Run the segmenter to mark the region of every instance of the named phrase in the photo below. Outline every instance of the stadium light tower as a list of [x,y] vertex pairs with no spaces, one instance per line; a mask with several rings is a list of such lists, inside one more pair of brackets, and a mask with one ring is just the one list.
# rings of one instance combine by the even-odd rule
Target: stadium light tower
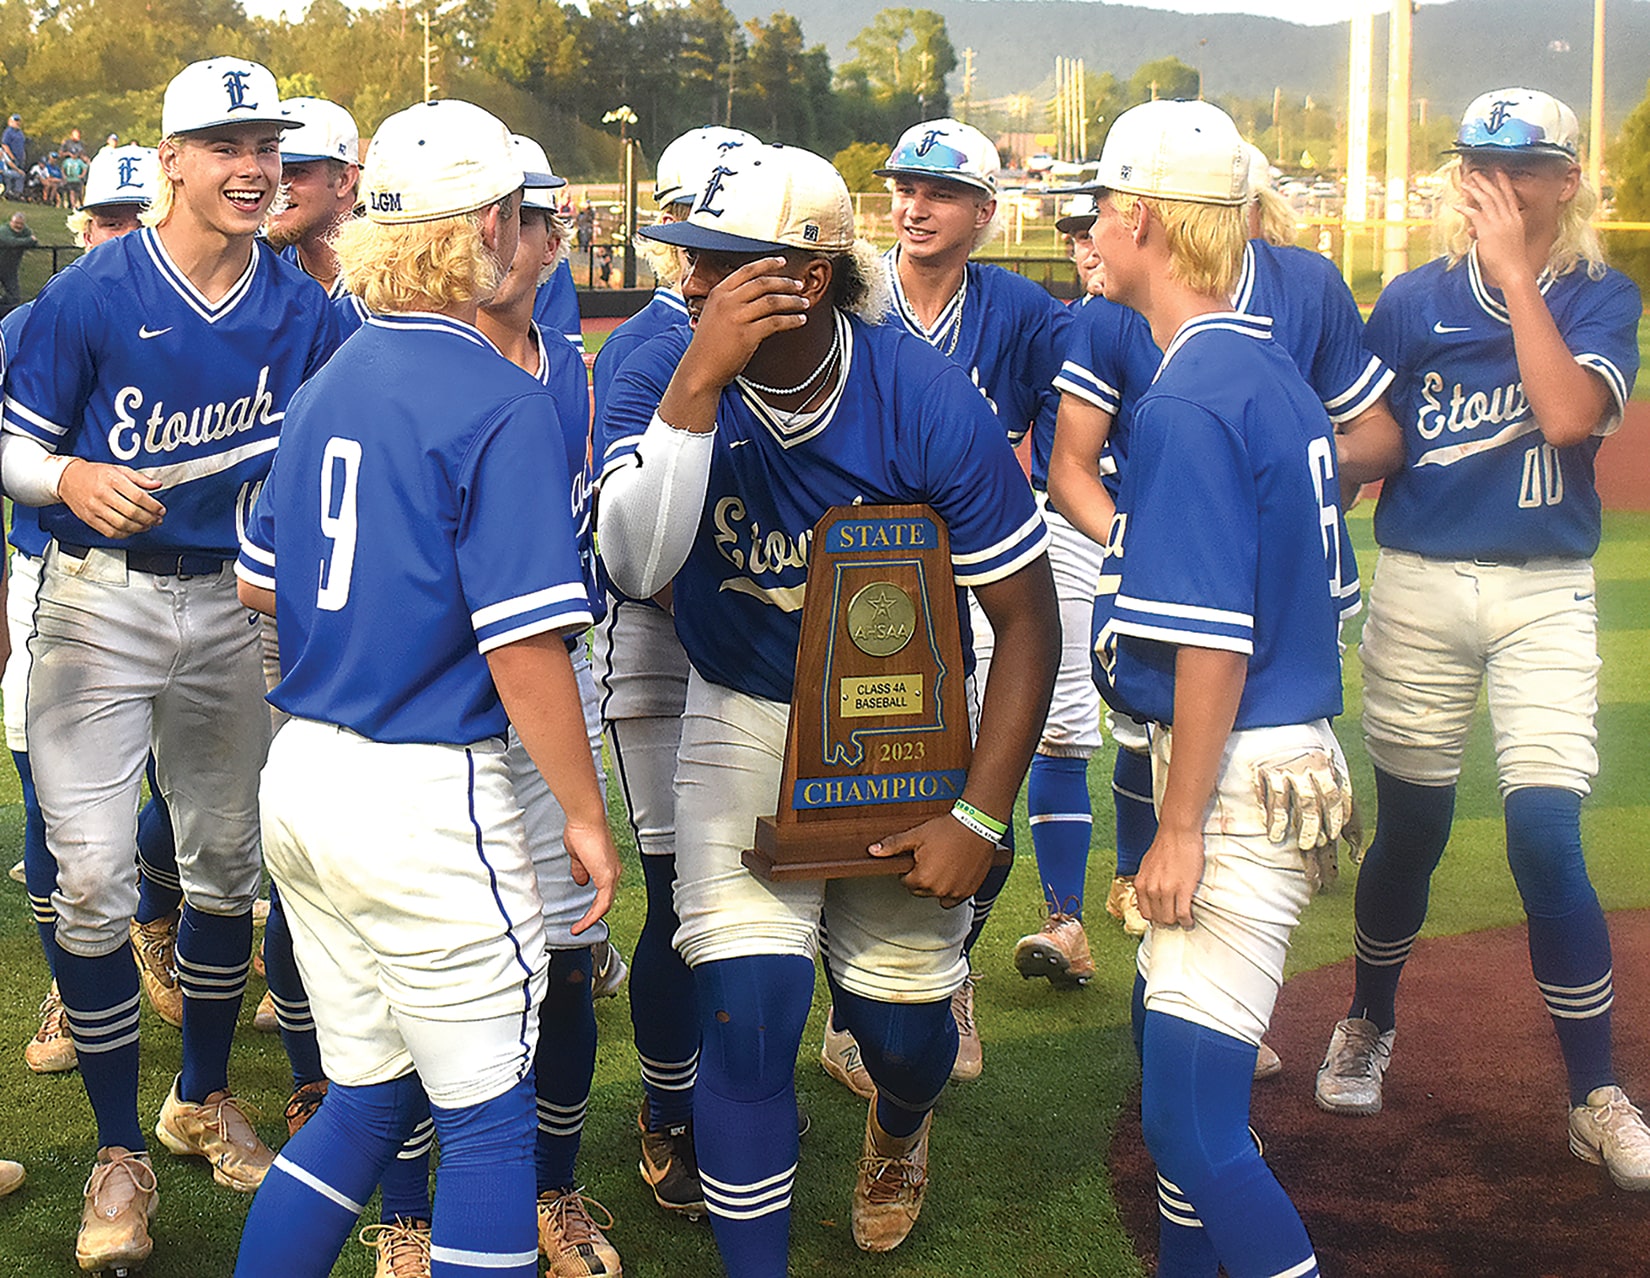
[[1408,269],[1407,228],[1404,224],[1408,205],[1413,0],[1393,0],[1389,32],[1386,188],[1386,226],[1384,239],[1383,284],[1388,283]]
[[1374,15],[1368,0],[1360,0],[1355,4],[1350,23],[1347,165],[1345,215],[1346,221],[1361,223],[1367,218],[1368,194]]
[[1602,162],[1605,144],[1604,119],[1605,0],[1594,0],[1594,11],[1590,126],[1588,146],[1588,176],[1595,192],[1602,193]]

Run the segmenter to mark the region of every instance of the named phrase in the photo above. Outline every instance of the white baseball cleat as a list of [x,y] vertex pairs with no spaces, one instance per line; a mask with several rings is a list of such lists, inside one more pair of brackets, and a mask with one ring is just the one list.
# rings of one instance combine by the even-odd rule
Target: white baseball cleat
[[1375,1115],[1382,1109],[1382,1081],[1390,1062],[1396,1029],[1380,1032],[1369,1019],[1353,1018],[1338,1022],[1316,1079],[1315,1096],[1317,1105],[1328,1112],[1359,1116]]
[[1584,1161],[1606,1167],[1616,1185],[1625,1190],[1640,1191],[1650,1190],[1650,1132],[1639,1109],[1633,1105],[1618,1085],[1597,1088],[1587,1096],[1585,1104],[1571,1108],[1569,1119],[1569,1141],[1571,1152]]

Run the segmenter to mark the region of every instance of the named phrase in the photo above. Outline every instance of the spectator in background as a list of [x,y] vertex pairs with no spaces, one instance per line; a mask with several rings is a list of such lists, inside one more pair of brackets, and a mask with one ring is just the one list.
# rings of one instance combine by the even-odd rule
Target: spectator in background
[[60,161],[63,181],[62,192],[65,206],[72,211],[80,210],[83,202],[86,178],[89,166],[83,146],[79,154],[65,154]]
[[60,155],[65,159],[71,156],[86,158],[87,152],[82,140],[81,129],[72,127],[68,136],[60,144],[58,150]]
[[63,176],[59,157],[56,151],[51,151],[37,167],[40,171],[42,202],[56,207],[62,203]]
[[27,180],[26,171],[14,162],[9,152],[0,147],[0,180],[3,180],[5,197],[9,199],[20,200],[24,199]]
[[19,280],[19,268],[25,251],[39,243],[28,227],[24,214],[20,212],[14,214],[4,226],[0,226],[0,315],[7,313],[23,302]]
[[117,147],[121,145],[118,133],[112,132],[107,136],[104,149]]
[[581,204],[575,219],[576,246],[579,251],[588,252],[593,244],[595,216],[594,211],[587,201]]
[[23,129],[22,117],[18,114],[12,113],[4,130],[0,134],[0,152],[3,152],[8,162],[6,168],[7,193],[12,196],[13,188],[10,173],[12,166],[24,174],[28,173],[27,150],[27,139]]

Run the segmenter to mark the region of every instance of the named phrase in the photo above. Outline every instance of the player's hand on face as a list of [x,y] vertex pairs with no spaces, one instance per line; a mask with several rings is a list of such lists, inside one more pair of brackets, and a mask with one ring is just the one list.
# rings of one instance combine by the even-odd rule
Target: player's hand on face
[[65,467],[60,479],[58,494],[74,514],[96,532],[112,538],[124,538],[158,526],[166,513],[164,505],[151,494],[162,486],[160,481],[124,466],[77,459]]
[[620,860],[606,822],[590,825],[568,821],[563,837],[564,845],[569,855],[571,876],[578,885],[595,884],[596,896],[589,909],[571,929],[572,934],[578,935],[600,920],[610,908],[621,872]]
[[1520,273],[1533,276],[1526,253],[1524,221],[1512,183],[1505,171],[1495,167],[1462,171],[1461,184],[1465,199],[1456,208],[1467,220],[1477,243],[1479,260],[1482,267],[1504,287]]
[[[742,372],[759,346],[770,336],[802,327],[806,323],[809,301],[803,295],[804,283],[786,274],[786,260],[778,255],[750,261],[727,274],[710,288],[698,310],[692,340],[683,362],[710,383],[725,387]],[[711,269],[701,261],[694,266],[695,273]]]
[[1202,835],[1198,833],[1178,835],[1161,826],[1136,873],[1135,885],[1140,911],[1154,925],[1192,927],[1194,923],[1192,911],[1193,895],[1203,873],[1205,859]]
[[915,867],[901,876],[902,884],[915,896],[936,898],[948,909],[972,897],[989,870],[995,847],[965,828],[947,813],[869,846],[871,856],[886,857],[908,852],[914,854]]

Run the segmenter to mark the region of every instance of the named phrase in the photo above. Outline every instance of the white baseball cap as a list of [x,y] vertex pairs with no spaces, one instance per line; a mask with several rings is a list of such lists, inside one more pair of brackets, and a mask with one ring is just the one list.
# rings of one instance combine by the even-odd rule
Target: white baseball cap
[[1055,228],[1059,233],[1067,235],[1077,235],[1085,233],[1090,229],[1098,214],[1097,203],[1093,193],[1080,193],[1066,201],[1055,224]]
[[375,133],[368,152],[363,186],[368,220],[384,224],[406,224],[457,216],[486,207],[522,187],[524,175],[506,125],[484,109],[458,99],[419,103],[387,118]]
[[1247,185],[1250,198],[1254,198],[1260,191],[1272,188],[1272,174],[1271,163],[1265,152],[1253,144],[1245,142],[1245,148],[1248,159]]
[[1250,197],[1249,180],[1250,158],[1247,147],[1229,115],[1209,102],[1158,100],[1139,105],[1122,113],[1113,123],[1105,139],[1093,188],[1097,191],[1113,190],[1151,198],[1232,206],[1243,205]]
[[90,209],[104,206],[130,204],[146,206],[151,203],[158,188],[159,169],[156,149],[137,145],[105,146],[90,162],[87,173],[83,207]]
[[758,138],[743,130],[719,126],[707,126],[692,130],[674,139],[661,153],[655,167],[654,201],[661,208],[673,203],[691,201],[704,187],[712,171],[728,153],[741,148],[759,148],[762,144]]
[[1484,93],[1471,102],[1464,113],[1455,144],[1447,151],[1457,154],[1533,153],[1560,156],[1573,160],[1579,155],[1579,126],[1576,115],[1565,103],[1542,91],[1516,87]]
[[279,113],[294,125],[282,133],[280,151],[283,162],[298,163],[330,159],[357,166],[360,162],[358,127],[351,113],[339,104],[320,98],[301,97],[283,100]]
[[510,138],[518,166],[522,171],[525,188],[522,201],[523,207],[556,211],[556,202],[551,192],[566,185],[566,179],[555,174],[544,150],[536,141],[523,135],[511,134]]
[[743,148],[727,153],[710,174],[687,220],[642,228],[641,235],[686,249],[743,254],[789,249],[834,253],[852,247],[856,237],[853,204],[844,180],[828,160],[805,149],[774,144],[750,150]]
[[231,124],[262,123],[292,128],[297,122],[281,115],[278,86],[272,73],[260,64],[236,57],[218,57],[192,63],[173,77],[164,92],[162,111],[162,134],[168,137]]
[[908,176],[927,177],[960,182],[992,196],[996,194],[996,173],[1001,167],[1000,156],[994,144],[976,128],[951,118],[942,118],[913,125],[903,133],[883,166],[874,171],[880,177]]

